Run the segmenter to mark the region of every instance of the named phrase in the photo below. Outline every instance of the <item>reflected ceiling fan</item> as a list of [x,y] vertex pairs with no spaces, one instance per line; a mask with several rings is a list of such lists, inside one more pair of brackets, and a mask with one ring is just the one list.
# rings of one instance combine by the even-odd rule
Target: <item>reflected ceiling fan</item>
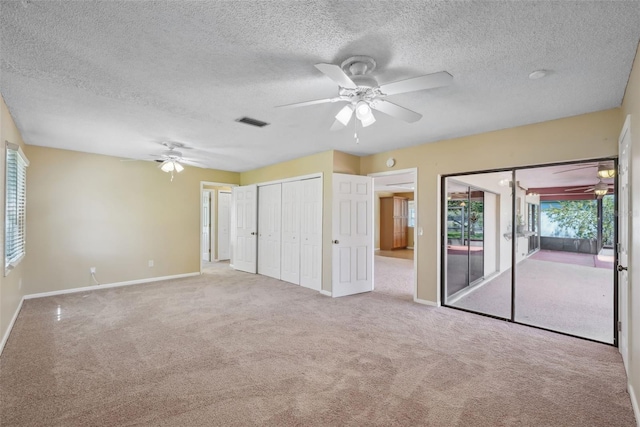
[[602,198],[604,195],[608,194],[611,189],[613,189],[613,184],[608,184],[600,178],[596,184],[588,186],[578,187],[573,188],[564,190],[566,192],[581,191],[584,193],[588,193],[593,192],[598,198]]
[[292,108],[327,103],[343,102],[347,103],[338,113],[330,130],[337,130],[347,126],[355,113],[357,119],[361,121],[363,128],[373,124],[376,120],[372,110],[378,111],[398,119],[411,123],[418,121],[423,115],[386,100],[386,96],[446,86],[452,83],[453,77],[448,72],[444,71],[380,85],[371,74],[376,69],[376,62],[368,56],[353,56],[344,61],[340,66],[333,64],[319,63],[314,66],[338,85],[338,96],[334,97],[279,106],[276,108]]
[[594,168],[597,167],[597,175],[600,179],[613,178],[615,175],[615,170],[614,163],[610,161],[605,162],[582,163],[579,167],[558,171],[557,171],[552,174],[559,174],[578,170]]

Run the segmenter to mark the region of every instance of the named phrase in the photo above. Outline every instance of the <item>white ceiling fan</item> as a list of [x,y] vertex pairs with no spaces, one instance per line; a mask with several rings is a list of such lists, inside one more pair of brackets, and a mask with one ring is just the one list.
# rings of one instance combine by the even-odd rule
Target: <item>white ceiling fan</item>
[[377,64],[372,58],[365,56],[353,56],[344,61],[341,66],[323,63],[315,64],[316,68],[339,85],[338,96],[334,97],[279,106],[278,108],[292,108],[325,103],[344,102],[348,103],[338,113],[330,130],[336,130],[342,128],[348,124],[355,113],[357,119],[361,121],[363,128],[373,124],[376,120],[371,110],[375,110],[410,123],[420,120],[423,115],[386,100],[387,96],[403,93],[445,86],[449,85],[453,78],[448,72],[444,71],[403,80],[387,84],[379,85],[377,81],[371,74]]
[[176,148],[185,149],[192,149],[189,147],[185,146],[185,144],[177,142],[163,142],[161,144],[168,148],[159,155],[153,157],[157,157],[157,162],[161,162],[159,168],[163,171],[171,174],[171,181],[173,181],[173,176],[174,172],[179,173],[184,170],[183,164],[195,164],[196,162],[190,159],[185,159],[180,151],[176,150]]

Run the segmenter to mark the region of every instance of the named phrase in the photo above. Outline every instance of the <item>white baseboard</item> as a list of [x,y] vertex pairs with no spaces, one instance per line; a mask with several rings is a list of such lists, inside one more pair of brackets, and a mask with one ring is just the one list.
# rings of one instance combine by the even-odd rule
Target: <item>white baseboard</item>
[[161,281],[195,276],[200,275],[200,272],[194,272],[192,273],[188,273],[168,276],[154,277],[114,283],[88,286],[47,292],[34,294],[25,295],[23,299],[29,299],[46,297],[65,294],[89,291],[107,288],[126,286]]
[[378,247],[373,249],[376,251],[379,251],[381,249]]
[[332,297],[332,293],[328,291],[322,290],[322,288],[319,292],[323,295],[327,296]]
[[0,355],[2,354],[3,350],[11,332],[15,322],[19,314],[23,304],[24,298],[25,297],[21,298],[17,308],[13,316],[3,337],[2,336],[2,340],[0,343]]
[[640,410],[637,398],[633,387],[630,382],[628,382],[627,387],[630,397],[636,421],[636,425],[640,427]]
[[415,248],[412,246],[407,246],[406,249],[414,250],[413,249]]
[[436,302],[431,301],[427,300],[420,299],[418,298],[414,298],[414,302],[425,305],[438,307],[441,305]]

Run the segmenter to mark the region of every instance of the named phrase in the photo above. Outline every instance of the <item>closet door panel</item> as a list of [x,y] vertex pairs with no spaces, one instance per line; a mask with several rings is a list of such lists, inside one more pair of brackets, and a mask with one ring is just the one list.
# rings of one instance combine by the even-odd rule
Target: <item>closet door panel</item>
[[264,275],[279,279],[281,278],[281,243],[282,203],[282,184],[270,184],[272,185],[260,186],[258,190],[258,273]]
[[321,178],[315,178],[300,181],[301,185],[301,207],[300,240],[301,244],[300,257],[300,285],[319,291],[321,289],[322,273],[322,203],[323,190]]
[[282,183],[282,246],[281,269],[281,279],[294,284],[300,284],[301,236],[301,227],[302,185],[302,181],[294,181]]

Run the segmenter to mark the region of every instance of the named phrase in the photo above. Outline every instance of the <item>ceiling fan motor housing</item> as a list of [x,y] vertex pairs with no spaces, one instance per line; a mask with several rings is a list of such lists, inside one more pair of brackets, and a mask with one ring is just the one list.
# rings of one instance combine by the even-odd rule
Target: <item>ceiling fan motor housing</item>
[[183,157],[181,152],[170,149],[171,150],[167,150],[162,153],[162,157],[166,158],[168,160],[178,160]]

